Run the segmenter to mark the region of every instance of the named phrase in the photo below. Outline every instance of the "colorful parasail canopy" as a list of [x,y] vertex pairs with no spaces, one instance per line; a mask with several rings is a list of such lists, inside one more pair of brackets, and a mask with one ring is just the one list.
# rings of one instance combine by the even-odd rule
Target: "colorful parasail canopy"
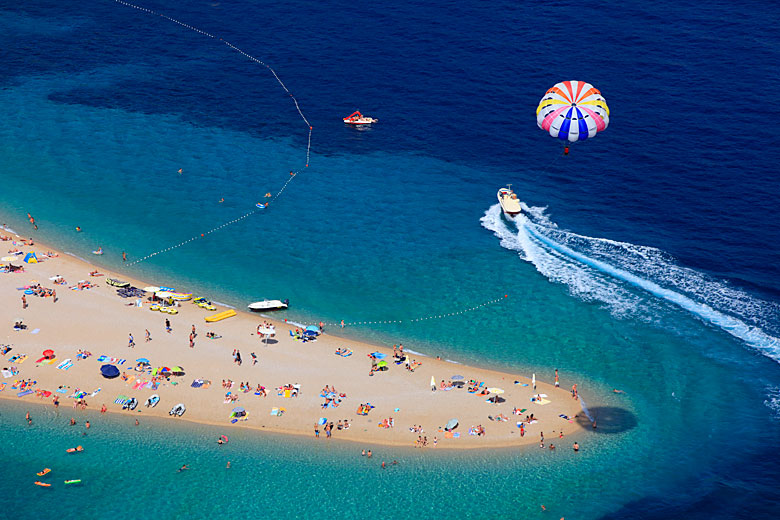
[[573,142],[595,137],[597,133],[606,129],[609,123],[609,110],[605,100],[600,91],[587,82],[571,80],[558,83],[547,91],[541,100],[537,108],[537,123],[539,127],[554,137]]

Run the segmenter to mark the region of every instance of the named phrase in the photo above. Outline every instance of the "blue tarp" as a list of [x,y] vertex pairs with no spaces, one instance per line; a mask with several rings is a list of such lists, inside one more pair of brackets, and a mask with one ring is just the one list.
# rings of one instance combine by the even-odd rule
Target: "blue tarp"
[[106,364],[101,366],[100,370],[103,377],[108,378],[113,378],[118,377],[120,373],[119,369],[115,366],[110,364]]

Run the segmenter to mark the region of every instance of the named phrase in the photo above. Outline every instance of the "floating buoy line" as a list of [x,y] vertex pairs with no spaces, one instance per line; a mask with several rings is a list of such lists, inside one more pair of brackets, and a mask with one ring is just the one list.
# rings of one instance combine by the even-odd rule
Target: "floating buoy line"
[[[309,166],[312,132],[313,128],[305,116],[297,100],[273,68],[264,62],[224,39],[174,18],[159,12],[122,0],[113,0],[118,4],[167,20],[189,30],[218,41],[252,61],[266,68],[273,76],[292,101],[300,117],[306,125],[308,129],[306,152],[305,169]],[[127,263],[128,266],[137,264],[156,256],[181,247],[185,245],[208,236],[231,225],[239,222],[257,213],[263,212],[270,204],[280,197],[290,183],[302,170],[290,171],[289,176],[280,189],[271,197],[269,201],[262,204],[257,204],[255,209],[211,229],[201,233],[179,243],[146,255]]]
[[468,308],[450,312],[406,319],[402,320],[377,320],[357,321],[349,322],[345,321],[341,322],[315,322],[303,323],[295,322],[285,319],[285,322],[295,325],[310,326],[315,325],[343,327],[361,325],[390,324],[399,324],[420,322],[437,319],[441,319],[460,315],[479,310],[488,306],[500,303],[509,297],[505,295],[502,297],[487,301]]

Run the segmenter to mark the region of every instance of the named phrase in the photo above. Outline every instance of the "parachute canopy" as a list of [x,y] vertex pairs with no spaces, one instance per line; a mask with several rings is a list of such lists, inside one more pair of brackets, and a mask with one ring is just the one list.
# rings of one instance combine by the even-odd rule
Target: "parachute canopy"
[[609,123],[609,110],[605,100],[600,91],[587,82],[571,80],[558,83],[547,91],[541,100],[537,108],[537,123],[539,127],[554,137],[573,142],[595,137],[597,133],[606,129]]

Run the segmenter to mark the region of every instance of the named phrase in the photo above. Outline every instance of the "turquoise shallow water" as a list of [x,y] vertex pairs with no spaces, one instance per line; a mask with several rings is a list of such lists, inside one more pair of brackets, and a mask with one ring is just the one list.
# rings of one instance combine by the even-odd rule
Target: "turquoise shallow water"
[[[722,146],[722,129],[693,126],[667,101],[679,76],[752,82],[775,69],[777,36],[759,32],[749,16],[721,5],[663,24],[664,16],[630,5],[628,20],[647,20],[647,30],[630,23],[609,22],[617,34],[570,53],[598,56],[600,87],[617,114],[605,135],[576,148],[571,162],[532,124],[474,121],[473,116],[510,101],[518,122],[531,113],[542,91],[566,75],[594,70],[527,67],[520,78],[511,58],[519,53],[536,63],[557,63],[556,53],[512,5],[509,19],[496,15],[489,35],[477,16],[454,16],[433,7],[443,21],[465,30],[430,29],[430,18],[407,6],[381,11],[375,30],[394,43],[397,53],[368,40],[349,44],[326,29],[353,11],[307,6],[298,15],[322,29],[302,35],[281,22],[289,5],[262,19],[194,2],[177,13],[265,54],[295,91],[315,128],[311,167],[294,179],[272,208],[194,242],[126,269],[137,278],[200,292],[238,307],[262,297],[289,297],[293,306],[285,316],[300,321],[405,321],[349,327],[338,333],[386,344],[401,342],[419,352],[550,379],[558,367],[565,386],[577,381],[600,430],[583,432],[581,456],[520,451],[456,454],[392,450],[402,466],[383,473],[355,455],[355,447],[240,433],[226,449],[234,466],[228,474],[213,442],[217,429],[163,424],[135,429],[126,419],[98,418],[82,458],[64,455],[77,436],[49,411],[35,411],[36,426],[28,431],[20,408],[2,402],[0,434],[14,463],[0,482],[0,492],[26,515],[65,506],[62,516],[102,518],[123,514],[144,516],[150,502],[181,496],[170,516],[238,514],[307,518],[327,510],[357,519],[375,507],[389,516],[540,517],[539,503],[568,518],[764,518],[778,498],[774,448],[780,428],[776,222],[773,202],[775,149],[756,151],[735,131],[733,146]],[[0,95],[0,216],[14,230],[32,232],[24,217],[30,211],[41,227],[34,236],[84,258],[102,245],[102,266],[121,269],[121,250],[132,260],[181,242],[248,212],[266,191],[275,191],[303,161],[306,135],[287,99],[269,77],[224,50],[173,28],[121,11],[110,2],[88,6],[37,2],[0,11],[0,37],[9,57]],[[496,187],[513,182],[530,215],[519,227],[502,220],[494,206]],[[81,489],[36,489],[30,476],[46,465],[86,479]],[[757,37],[721,49],[705,29],[728,17],[730,39],[747,26]],[[382,124],[364,133],[343,127],[337,118],[355,109],[379,115]],[[676,42],[672,49],[733,51],[737,61],[688,58],[656,42]],[[356,58],[376,67],[377,80],[343,83]],[[449,314],[498,297],[501,302],[470,313],[417,322],[408,319]],[[712,67],[732,67],[748,63],[740,80]],[[640,78],[652,103],[632,102]],[[407,61],[422,50],[449,59]],[[639,59],[644,71],[638,80],[624,71]],[[198,467],[191,474],[174,474],[183,459]],[[659,121],[659,127],[630,125],[628,121]],[[647,290],[651,283],[676,294]],[[523,38],[507,20],[522,24]],[[416,124],[421,112],[432,124]],[[748,124],[735,114],[732,125]]]

